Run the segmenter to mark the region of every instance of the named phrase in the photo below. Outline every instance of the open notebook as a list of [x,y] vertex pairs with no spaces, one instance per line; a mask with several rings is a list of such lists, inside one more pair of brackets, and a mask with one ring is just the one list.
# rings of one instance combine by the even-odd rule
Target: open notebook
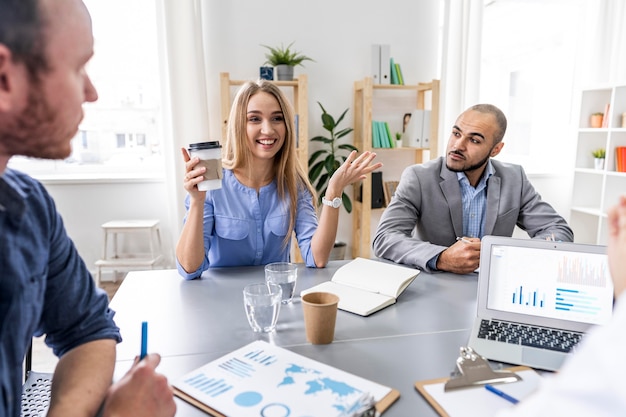
[[590,326],[606,324],[611,317],[613,304],[613,287],[609,272],[605,246],[557,242],[534,239],[518,239],[505,237],[485,236],[482,240],[478,290],[477,313],[468,344],[479,354],[489,359],[556,371]]

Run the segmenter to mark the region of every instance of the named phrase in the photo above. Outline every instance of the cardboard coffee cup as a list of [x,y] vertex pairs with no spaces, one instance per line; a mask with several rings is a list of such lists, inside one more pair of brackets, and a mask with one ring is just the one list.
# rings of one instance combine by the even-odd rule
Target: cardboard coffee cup
[[204,180],[197,185],[199,191],[206,191],[221,188],[222,175],[221,152],[221,144],[217,141],[209,141],[211,142],[191,143],[188,150],[191,157],[195,157],[196,156],[200,158],[199,166],[203,166],[207,169],[204,174]]
[[303,308],[306,334],[307,340],[313,344],[328,344],[333,341],[339,297],[331,293],[323,292],[312,292],[302,296],[301,300]]

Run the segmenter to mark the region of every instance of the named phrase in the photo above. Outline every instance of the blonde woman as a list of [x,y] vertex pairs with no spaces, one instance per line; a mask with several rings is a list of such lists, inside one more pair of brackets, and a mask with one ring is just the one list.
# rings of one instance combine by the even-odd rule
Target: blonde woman
[[365,152],[359,156],[353,151],[329,181],[319,221],[316,214],[315,192],[297,158],[295,147],[294,111],[281,90],[269,81],[261,80],[244,84],[236,95],[228,121],[227,136],[223,151],[223,172],[222,187],[216,190],[198,191],[197,184],[202,181],[205,168],[198,164],[199,158],[191,158],[186,150],[182,149],[186,170],[183,186],[188,193],[186,200],[187,211],[182,232],[176,248],[177,266],[180,274],[186,279],[198,278],[203,271],[210,267],[257,265],[289,260],[291,236],[294,230],[304,263],[310,267],[325,267],[336,237],[340,206],[332,203],[335,198],[340,198],[345,187],[364,178],[369,173],[381,167],[381,163],[371,164],[376,154]]

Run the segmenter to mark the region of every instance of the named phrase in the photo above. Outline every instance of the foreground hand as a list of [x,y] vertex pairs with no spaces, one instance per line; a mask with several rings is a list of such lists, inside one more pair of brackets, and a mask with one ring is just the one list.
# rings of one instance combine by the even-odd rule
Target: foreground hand
[[196,198],[204,200],[206,193],[205,191],[198,191],[197,185],[204,180],[203,174],[207,171],[204,166],[198,165],[201,160],[197,157],[191,158],[188,152],[185,148],[180,148],[185,162],[185,173],[183,185],[185,190],[189,193],[192,199]]
[[349,155],[346,160],[335,172],[329,180],[327,194],[333,197],[341,195],[345,187],[355,182],[365,179],[367,174],[382,167],[383,163],[370,164],[377,155],[367,150],[357,157],[357,151],[352,151]]
[[111,386],[108,390],[104,405],[103,416],[126,417],[169,417],[174,416],[176,409],[172,390],[167,381],[166,377],[154,371],[160,362],[160,356],[156,354],[150,354],[140,361],[136,360],[132,367],[121,380]]
[[441,253],[437,261],[437,265],[436,266],[438,270],[451,272],[459,274],[467,274],[476,270],[479,267],[481,243],[479,238],[462,238],[467,241],[460,240]]
[[613,280],[615,296],[619,297],[622,292],[626,290],[626,196],[621,196],[618,202],[608,213],[608,235],[609,235],[607,252],[608,256],[608,260],[611,276]]

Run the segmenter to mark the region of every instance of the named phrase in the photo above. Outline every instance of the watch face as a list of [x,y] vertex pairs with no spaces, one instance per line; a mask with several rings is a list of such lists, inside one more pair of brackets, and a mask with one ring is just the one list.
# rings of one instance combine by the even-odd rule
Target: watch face
[[263,66],[265,67],[260,67],[260,78],[262,79],[269,80],[273,80],[274,76],[273,75],[274,69],[273,67],[269,67]]
[[335,208],[339,208],[341,204],[341,199],[337,197],[332,200],[332,206]]

